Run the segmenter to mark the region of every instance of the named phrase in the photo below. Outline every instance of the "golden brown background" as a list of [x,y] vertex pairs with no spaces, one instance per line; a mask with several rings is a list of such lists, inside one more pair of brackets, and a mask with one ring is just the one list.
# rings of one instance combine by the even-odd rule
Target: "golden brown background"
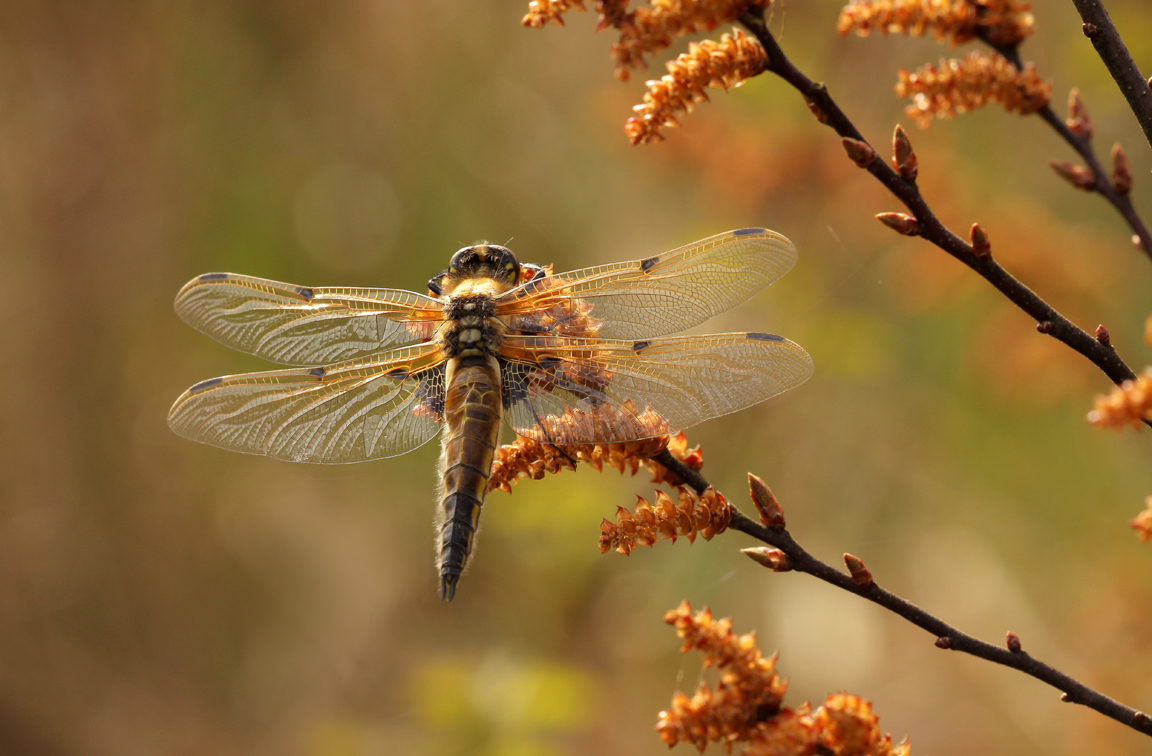
[[[1138,708],[1152,709],[1152,554],[1125,526],[1152,490],[1148,435],[1099,433],[1083,417],[1108,381],[940,250],[882,227],[871,215],[902,208],[851,162],[790,88],[766,75],[700,109],[662,145],[630,149],[621,129],[645,77],[618,84],[592,14],[570,16],[568,28],[522,29],[523,2],[237,0],[233,2],[11,2],[0,5],[0,347],[4,356],[0,450],[0,752],[14,756],[489,754],[663,754],[652,725],[675,689],[694,690],[699,672],[660,617],[685,597],[753,630],[790,680],[789,704],[847,689],[873,700],[884,728],[923,754],[1152,754],[1148,739],[1082,708],[1060,704],[1057,692],[1017,673],[932,647],[932,638],[885,611],[801,575],[768,573],[739,554],[744,535],[600,556],[597,523],[651,488],[642,480],[584,469],[489,497],[476,560],[452,605],[437,602],[432,549],[435,444],[401,458],[349,467],[300,466],[224,452],[178,439],[164,426],[168,405],[188,385],[208,377],[266,367],[191,330],[170,309],[177,288],[193,275],[220,269],[310,284],[421,288],[459,246],[482,239],[509,243],[525,259],[566,269],[644,256],[730,228],[763,224],[791,236],[802,254],[795,271],[749,304],[706,325],[708,330],[773,330],[804,344],[818,367],[810,383],[772,402],[691,430],[711,481],[747,509],[745,472],[760,473],[783,501],[795,537],[829,562],[848,551],[863,557],[882,584],[995,643],[1012,629],[1029,651]],[[1152,270],[1111,207],[1056,178],[1045,162],[1074,156],[1040,120],[989,109],[910,133],[920,157],[922,189],[943,220],[961,233],[980,220],[1000,261],[1086,329],[1103,322],[1133,368],[1152,361],[1142,336]],[[884,146],[904,107],[892,92],[897,73],[948,54],[931,40],[838,38],[836,1],[778,4],[771,25],[797,64],[828,85],[873,143]],[[1149,150],[1066,0],[1036,1],[1037,33],[1022,50],[1052,82],[1058,112],[1071,86],[1079,86],[1096,121],[1099,152],[1122,140],[1134,165],[1136,205],[1152,220]],[[1144,0],[1107,2],[1138,61],[1152,62],[1152,10]]]

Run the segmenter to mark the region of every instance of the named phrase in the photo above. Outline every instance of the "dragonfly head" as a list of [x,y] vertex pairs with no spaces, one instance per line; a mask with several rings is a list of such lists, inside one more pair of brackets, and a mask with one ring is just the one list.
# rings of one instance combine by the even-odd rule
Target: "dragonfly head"
[[460,249],[453,256],[449,264],[448,277],[450,281],[455,282],[466,279],[483,278],[493,279],[505,288],[510,288],[520,282],[520,264],[515,254],[506,247],[492,244],[479,244]]

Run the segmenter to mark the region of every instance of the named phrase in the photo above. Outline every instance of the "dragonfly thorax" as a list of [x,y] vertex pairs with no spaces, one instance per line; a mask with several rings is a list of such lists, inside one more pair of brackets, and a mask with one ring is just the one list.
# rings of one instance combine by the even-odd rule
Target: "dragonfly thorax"
[[502,331],[499,321],[494,317],[495,309],[495,302],[492,296],[486,293],[471,293],[459,295],[451,295],[445,312],[447,319],[442,335],[444,348],[448,357],[493,354],[499,346]]

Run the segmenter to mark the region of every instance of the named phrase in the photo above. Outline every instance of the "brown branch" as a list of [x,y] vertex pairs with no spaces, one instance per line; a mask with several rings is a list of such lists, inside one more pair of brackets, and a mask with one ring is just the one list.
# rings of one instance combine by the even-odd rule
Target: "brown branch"
[[[771,529],[751,519],[733,507],[732,520],[728,528],[738,530],[783,552],[787,557],[790,570],[808,574],[834,586],[878,604],[935,636],[937,647],[961,652],[1015,669],[1050,685],[1063,693],[1062,700],[1083,705],[1147,735],[1152,735],[1152,718],[1099,692],[1019,649],[1019,639],[1013,634],[1009,635],[1009,647],[996,646],[968,635],[912,603],[880,587],[871,579],[860,585],[851,576],[813,556],[797,543],[785,528]],[[701,493],[711,486],[698,471],[687,467],[665,450],[653,458]]]
[[[1136,376],[1110,344],[1103,343],[1071,322],[987,255],[976,256],[970,244],[946,228],[936,216],[921,194],[914,180],[905,179],[880,158],[874,157],[863,166],[910,210],[916,221],[916,226],[912,233],[928,240],[976,272],[1036,321],[1038,331],[1056,339],[1083,355],[1104,372],[1117,385]],[[821,120],[842,137],[867,144],[862,135],[832,97],[824,84],[813,82],[791,63],[767,28],[762,13],[745,12],[739,21],[760,41],[768,55],[767,70],[781,77],[801,94]]]
[[1119,34],[1101,0],[1072,0],[1084,23],[1083,31],[1089,39],[1123,94],[1141,127],[1150,146],[1152,146],[1152,87],[1143,76]]
[[[1076,135],[1058,115],[1047,104],[1036,113],[1047,123],[1080,155],[1092,172],[1095,181],[1092,189],[1102,196],[1119,211],[1140,242],[1139,247],[1152,260],[1152,235],[1136,210],[1127,194],[1118,190],[1114,185],[1095,152],[1091,142],[1091,133]],[[981,33],[980,39],[1014,65],[1019,71],[1024,69],[1017,45],[1002,45],[994,43]],[[1152,88],[1141,78],[1138,69],[1135,76],[1140,79],[1147,94],[1148,107],[1152,110]],[[1117,35],[1117,41],[1123,46]]]

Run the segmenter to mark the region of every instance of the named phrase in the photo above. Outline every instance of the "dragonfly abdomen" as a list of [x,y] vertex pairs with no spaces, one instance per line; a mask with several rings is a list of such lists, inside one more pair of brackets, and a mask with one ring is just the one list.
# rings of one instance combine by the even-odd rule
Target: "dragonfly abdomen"
[[444,404],[444,430],[441,464],[444,491],[438,537],[441,582],[440,599],[451,600],[458,580],[472,551],[474,536],[487,489],[501,418],[501,390],[499,366],[495,358],[489,355],[451,358],[447,368],[447,385]]

